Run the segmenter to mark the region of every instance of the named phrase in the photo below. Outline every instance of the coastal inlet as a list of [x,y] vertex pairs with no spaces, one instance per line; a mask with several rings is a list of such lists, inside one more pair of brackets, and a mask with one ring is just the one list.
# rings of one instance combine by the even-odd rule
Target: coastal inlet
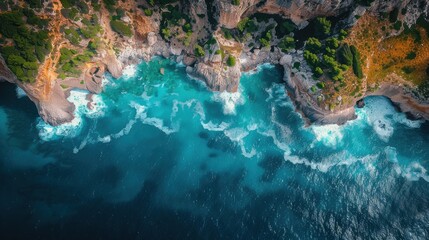
[[0,224],[0,238],[5,239],[202,239],[259,239],[362,238],[423,239],[428,236],[429,216],[429,126],[427,122],[408,120],[404,113],[397,112],[387,98],[376,96],[364,98],[365,106],[355,109],[357,118],[343,125],[305,126],[305,122],[296,111],[286,92],[282,78],[283,70],[273,65],[263,65],[241,77],[239,89],[236,93],[211,92],[199,81],[193,80],[187,75],[184,67],[168,60],[157,58],[127,69],[119,80],[107,75],[104,81],[104,90],[99,96],[93,96],[90,109],[86,92],[72,90],[68,100],[75,104],[75,118],[72,122],[54,127],[43,122],[25,94],[9,85],[1,88],[0,115],[0,209],[2,213]]

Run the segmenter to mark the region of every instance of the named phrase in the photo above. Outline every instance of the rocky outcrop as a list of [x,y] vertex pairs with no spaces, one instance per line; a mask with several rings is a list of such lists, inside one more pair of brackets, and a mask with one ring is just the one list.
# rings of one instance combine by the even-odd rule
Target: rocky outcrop
[[348,121],[356,118],[355,112],[353,106],[347,106],[340,110],[334,112],[321,108],[318,104],[309,93],[309,86],[307,86],[302,74],[297,74],[292,71],[292,65],[290,64],[292,59],[291,57],[285,56],[280,61],[284,69],[284,79],[289,96],[293,102],[297,110],[301,113],[307,124],[317,124],[321,125],[328,124],[343,124]]
[[238,64],[233,67],[226,67],[226,69],[222,69],[219,67],[214,67],[202,62],[201,62],[192,67],[187,67],[186,72],[192,76],[203,80],[207,85],[211,89],[215,91],[224,91],[233,92],[237,91],[241,74],[240,68]]
[[20,81],[15,76],[6,65],[3,58],[0,55],[0,78],[15,84],[25,91],[27,95],[35,104],[39,114],[43,119],[53,125],[57,125],[71,121],[74,117],[73,113],[75,108],[73,104],[67,101],[65,93],[58,82],[55,82],[50,95],[43,98],[39,95],[39,90],[34,88],[37,87],[33,84],[24,84]]

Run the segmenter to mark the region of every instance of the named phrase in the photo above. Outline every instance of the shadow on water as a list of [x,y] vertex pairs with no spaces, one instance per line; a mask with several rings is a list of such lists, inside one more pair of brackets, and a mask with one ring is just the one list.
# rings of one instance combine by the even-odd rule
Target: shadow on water
[[0,82],[0,107],[13,110],[18,110],[24,113],[30,118],[34,118],[38,116],[37,108],[36,108],[34,104],[28,97],[24,97],[18,98],[17,96],[16,89],[16,85],[8,82]]
[[20,98],[17,98],[16,85],[6,82],[0,82],[0,108],[6,112],[8,121],[7,125],[8,139],[8,144],[12,144],[20,147],[24,149],[28,148],[31,144],[37,137],[37,132],[35,128],[35,119],[39,116],[35,105],[28,97],[24,96]]

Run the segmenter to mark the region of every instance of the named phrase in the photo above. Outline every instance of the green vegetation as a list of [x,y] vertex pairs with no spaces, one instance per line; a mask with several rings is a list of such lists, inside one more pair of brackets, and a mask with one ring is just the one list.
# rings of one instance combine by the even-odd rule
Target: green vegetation
[[291,33],[296,30],[297,27],[296,26],[291,20],[287,19],[282,19],[282,21],[280,22],[276,21],[277,23],[277,25],[275,29],[276,30],[276,34],[278,38],[281,38]]
[[267,30],[261,39],[260,37],[260,42],[263,47],[270,47],[272,36],[271,32],[269,29],[268,32]]
[[360,54],[355,46],[351,46],[350,49],[353,55],[353,71],[356,76],[361,79],[362,78],[363,78],[362,68],[361,65]]
[[103,0],[104,4],[105,4],[106,8],[110,13],[114,13],[115,10],[116,0]]
[[[192,31],[192,27],[191,20],[188,15],[184,14],[179,8],[179,5],[174,6],[172,5],[167,5],[161,9],[162,17],[160,29],[160,33],[163,38],[168,41],[172,36],[181,36],[186,35],[179,40],[183,42],[185,46],[189,46],[191,42],[193,32]],[[168,1],[159,1],[161,5],[163,2],[170,2]]]
[[315,54],[320,53],[322,46],[321,42],[316,38],[311,37],[306,41],[305,48]]
[[65,37],[74,45],[79,45],[80,41],[82,40],[78,32],[73,28],[66,28],[68,29],[64,29]]
[[205,56],[205,52],[203,48],[200,45],[196,44],[194,50],[194,52],[195,56],[200,57],[201,57]]
[[402,26],[402,22],[400,21],[398,21],[394,23],[393,28],[394,29],[398,31],[400,30]]
[[331,21],[327,20],[325,17],[318,17],[315,22],[315,29],[316,35],[321,37],[329,35],[331,32]]
[[278,46],[282,51],[286,53],[287,52],[290,50],[295,48],[295,41],[293,37],[287,36],[283,38],[278,45]]
[[406,57],[406,59],[411,60],[415,59],[417,55],[416,56],[416,52],[412,51],[408,53]]
[[25,0],[26,3],[32,8],[41,8],[42,6],[41,0]]
[[247,33],[252,33],[257,31],[258,29],[257,25],[256,24],[254,19],[253,18],[251,19],[247,17],[246,17],[239,22],[237,26],[238,30],[242,33],[246,32]]
[[305,50],[304,53],[304,58],[308,64],[314,68],[316,68],[319,64],[319,59],[317,55],[313,53],[308,50]]
[[152,16],[153,15],[153,11],[150,9],[145,9],[143,10],[146,16]]
[[227,59],[226,64],[230,67],[232,67],[236,65],[236,58],[234,56],[230,55],[229,55]]
[[397,21],[399,13],[399,9],[397,8],[396,8],[390,12],[389,15],[389,20],[391,23],[395,23]]
[[240,5],[240,0],[232,0],[231,3],[231,4],[236,6]]
[[[21,9],[0,14],[0,32],[1,36],[0,38],[4,43],[4,38],[8,38],[12,40],[13,46],[0,46],[0,52],[2,56],[11,70],[21,82],[34,82],[37,75],[37,70],[40,63],[44,60],[46,55],[51,51],[51,44],[48,35],[48,31],[42,29],[47,25],[47,21],[40,19],[29,9],[23,10]],[[30,31],[29,27],[25,24],[32,26],[32,30]],[[27,16],[27,21],[24,21],[24,16]]]
[[64,8],[61,10],[61,14],[65,17],[71,20],[77,20],[76,18],[78,14],[78,9],[73,7],[74,8]]
[[116,20],[112,19],[110,22],[110,25],[114,31],[123,36],[131,37],[132,35],[131,27],[123,22],[124,21]]
[[414,72],[415,68],[408,66],[406,66],[401,69],[405,74],[412,74],[410,73]]
[[77,54],[77,51],[73,49],[63,48],[61,48],[60,51],[61,54],[60,59],[58,63],[58,71],[60,78],[64,78],[63,79],[67,76],[73,76],[77,77],[81,74],[81,70],[79,69],[79,65],[80,66],[86,62],[90,61],[93,56],[93,53],[89,51],[85,51],[81,54]]
[[233,38],[233,37],[230,30],[225,28],[222,29],[225,39],[229,40]]
[[351,66],[353,63],[353,55],[348,44],[344,44],[339,48],[337,53],[338,59],[341,64],[346,64],[344,65]]

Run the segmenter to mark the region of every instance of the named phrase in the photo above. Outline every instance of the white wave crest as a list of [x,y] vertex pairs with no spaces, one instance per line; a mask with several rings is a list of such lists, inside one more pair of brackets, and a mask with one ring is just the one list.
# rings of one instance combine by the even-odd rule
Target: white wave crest
[[223,122],[219,123],[221,124],[216,124],[211,121],[210,121],[207,123],[201,122],[201,126],[202,125],[204,129],[211,131],[223,131],[229,127],[230,125],[230,124]]
[[16,92],[17,98],[19,98],[26,97],[27,95],[25,91],[21,88],[17,86],[16,88]]
[[256,150],[252,147],[250,151],[247,150],[245,146],[244,138],[249,135],[249,132],[244,129],[240,128],[234,128],[223,131],[226,137],[227,136],[231,141],[235,142],[239,145],[243,156],[247,158],[251,158],[256,155]]
[[126,66],[123,70],[122,74],[122,78],[125,80],[127,80],[135,76],[135,75],[137,71],[137,66],[135,65],[130,65]]
[[294,164],[299,164],[307,166],[312,169],[317,170],[322,172],[326,172],[332,168],[336,166],[341,166],[343,165],[348,166],[356,163],[361,162],[365,164],[372,163],[378,158],[379,154],[369,155],[359,158],[357,158],[345,151],[344,151],[337,154],[335,154],[323,159],[321,162],[314,162],[307,159],[285,153],[284,155],[284,159]]
[[236,106],[242,105],[246,102],[242,95],[240,89],[239,91],[232,93],[227,92],[225,91],[218,93],[213,93],[213,95],[212,100],[221,103],[223,107],[223,113],[226,115],[235,115],[236,113]]
[[148,117],[146,111],[146,107],[135,102],[130,102],[130,106],[136,109],[136,119],[140,119],[140,121],[144,124],[150,125],[155,127],[162,131],[166,134],[168,135],[172,133],[176,132],[179,130],[179,126],[175,126],[167,127],[169,126],[164,126],[164,120],[158,118]]
[[53,126],[45,122],[39,117],[37,127],[39,131],[39,137],[44,141],[56,140],[63,137],[72,138],[76,136],[80,133],[84,121],[83,116],[90,118],[96,118],[104,116],[104,110],[106,106],[103,101],[101,96],[93,96],[92,108],[88,108],[87,91],[79,90],[72,90],[69,97],[67,99],[75,105],[74,119],[70,122],[62,124],[58,126]]
[[329,124],[331,125],[315,126],[311,126],[311,131],[315,134],[316,140],[317,141],[328,147],[335,149],[343,143],[343,134],[342,130],[343,130],[341,126],[334,124]]
[[402,156],[398,156],[398,154],[396,148],[392,147],[386,147],[385,152],[387,159],[393,163],[394,165],[395,170],[397,174],[402,176],[411,181],[417,181],[421,178],[427,182],[429,182],[429,176],[426,169],[418,162],[416,161],[411,161],[408,159]]

